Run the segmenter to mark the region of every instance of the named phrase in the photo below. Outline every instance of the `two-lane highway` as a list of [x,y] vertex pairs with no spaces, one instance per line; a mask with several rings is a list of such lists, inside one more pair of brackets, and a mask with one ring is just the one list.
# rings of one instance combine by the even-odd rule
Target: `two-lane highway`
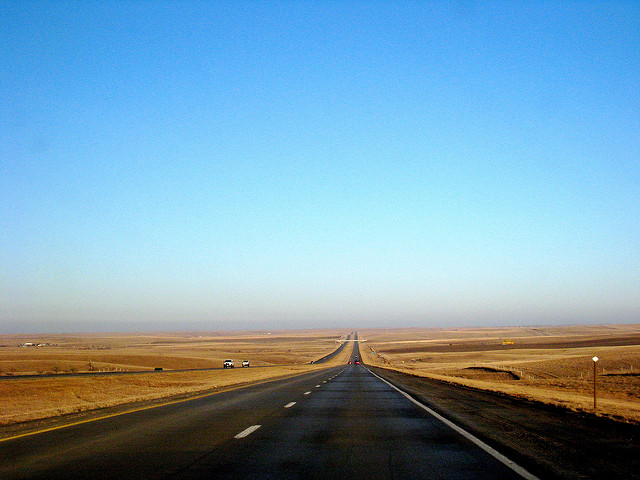
[[[364,366],[352,364],[327,369],[300,376],[213,395],[0,442],[0,478],[98,478],[261,479],[315,479],[348,476],[355,478],[429,478],[522,479],[520,475],[412,402],[394,388],[372,374]],[[356,358],[358,350],[356,342],[352,359]]]

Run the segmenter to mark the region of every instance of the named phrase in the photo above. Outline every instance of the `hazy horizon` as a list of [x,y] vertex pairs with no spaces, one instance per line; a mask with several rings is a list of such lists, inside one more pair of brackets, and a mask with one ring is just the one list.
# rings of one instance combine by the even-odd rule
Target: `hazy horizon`
[[597,328],[602,327],[602,333],[606,334],[610,328],[615,328],[639,325],[638,323],[618,322],[611,322],[597,323],[592,322],[576,323],[564,323],[554,324],[550,323],[528,324],[508,324],[482,325],[461,323],[453,325],[445,325],[425,324],[421,325],[371,326],[329,325],[322,327],[310,327],[298,326],[289,328],[281,326],[270,328],[266,325],[262,328],[242,328],[242,324],[217,325],[217,328],[207,328],[206,324],[199,325],[195,323],[190,327],[181,328],[174,322],[167,323],[165,329],[160,322],[157,329],[142,328],[138,329],[131,329],[129,322],[105,324],[81,322],[76,324],[79,328],[74,330],[74,324],[65,322],[62,330],[42,330],[43,323],[34,324],[35,330],[5,331],[0,332],[0,336],[40,337],[61,335],[65,336],[82,335],[142,335],[182,335],[189,336],[198,335],[219,334],[224,335],[228,334],[249,335],[253,334],[270,335],[293,333],[333,331],[349,332],[354,331],[362,332],[383,330],[394,331],[418,331],[422,330],[447,331],[481,330],[524,329],[546,329]]
[[640,323],[640,2],[265,2],[0,2],[2,42],[0,46],[0,333],[74,331],[117,331],[218,330],[397,327]]

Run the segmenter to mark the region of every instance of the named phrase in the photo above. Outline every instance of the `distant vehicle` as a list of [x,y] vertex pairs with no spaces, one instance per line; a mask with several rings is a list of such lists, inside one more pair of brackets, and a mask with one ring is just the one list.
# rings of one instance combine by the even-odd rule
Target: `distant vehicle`
[[248,360],[244,360],[242,363],[242,367],[244,368],[245,367],[249,367],[250,365],[250,364]]
[[356,365],[359,365],[360,363],[359,359],[358,361],[357,359],[355,362]]
[[352,362],[350,359],[348,362],[349,365],[353,363]]
[[223,364],[223,368],[234,368],[234,361],[230,359],[226,359],[228,360],[224,360]]

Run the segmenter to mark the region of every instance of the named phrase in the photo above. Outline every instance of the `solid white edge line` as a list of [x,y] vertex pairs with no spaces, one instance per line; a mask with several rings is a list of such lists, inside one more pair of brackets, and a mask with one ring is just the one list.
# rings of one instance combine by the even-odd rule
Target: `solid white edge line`
[[236,435],[234,438],[239,439],[243,438],[249,435],[254,432],[262,426],[260,425],[254,425],[250,427],[249,427]]
[[287,404],[283,407],[285,408],[289,408],[295,405],[297,403],[295,402],[291,402]]
[[527,480],[540,480],[540,479],[502,454],[459,426],[444,417],[412,397],[410,395],[381,377],[367,368],[370,373],[400,393],[412,402],[469,440],[520,475]]

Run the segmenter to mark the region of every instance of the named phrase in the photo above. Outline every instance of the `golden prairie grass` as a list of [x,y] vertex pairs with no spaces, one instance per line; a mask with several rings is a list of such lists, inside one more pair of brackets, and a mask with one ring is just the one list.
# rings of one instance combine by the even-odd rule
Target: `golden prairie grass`
[[629,421],[640,422],[640,325],[618,325],[592,326],[492,328],[480,329],[440,329],[374,330],[360,332],[360,338],[368,340],[361,348],[363,359],[370,364],[483,389],[497,391],[524,398],[562,406],[579,411],[593,412],[593,356],[599,357],[597,364],[597,413]]
[[[97,371],[129,371],[152,370],[156,368],[171,369],[216,368],[221,366],[224,359],[232,358],[238,361],[250,360],[252,365],[259,366],[290,364],[305,364],[324,355],[336,347],[336,340],[347,335],[343,331],[302,331],[219,333],[114,334],[106,335],[93,334],[81,335],[28,335],[0,336],[0,375],[11,375]],[[27,343],[43,346],[20,347]]]
[[[350,349],[346,348],[331,362],[319,365],[308,364],[333,351],[340,345],[336,340],[346,338],[347,333],[335,331],[317,331],[313,332],[281,332],[269,334],[186,335],[168,334],[160,336],[119,335],[108,337],[95,335],[71,338],[64,336],[48,337],[48,347],[16,347],[25,340],[14,337],[1,337],[5,346],[0,348],[0,363],[6,378],[10,372],[14,378],[0,379],[0,425],[5,425],[133,402],[152,400],[205,391],[213,391],[253,382],[291,375],[346,362]],[[73,365],[77,365],[77,372],[89,371],[89,362],[93,371],[136,370],[144,373],[117,375],[41,375],[22,379],[17,375],[53,371],[51,365],[58,366],[57,372],[70,372]],[[250,360],[252,366],[248,368],[220,369],[224,358],[233,358],[238,363],[245,359]],[[163,371],[150,371],[159,366],[163,367]],[[202,369],[184,371],[179,369]]]

